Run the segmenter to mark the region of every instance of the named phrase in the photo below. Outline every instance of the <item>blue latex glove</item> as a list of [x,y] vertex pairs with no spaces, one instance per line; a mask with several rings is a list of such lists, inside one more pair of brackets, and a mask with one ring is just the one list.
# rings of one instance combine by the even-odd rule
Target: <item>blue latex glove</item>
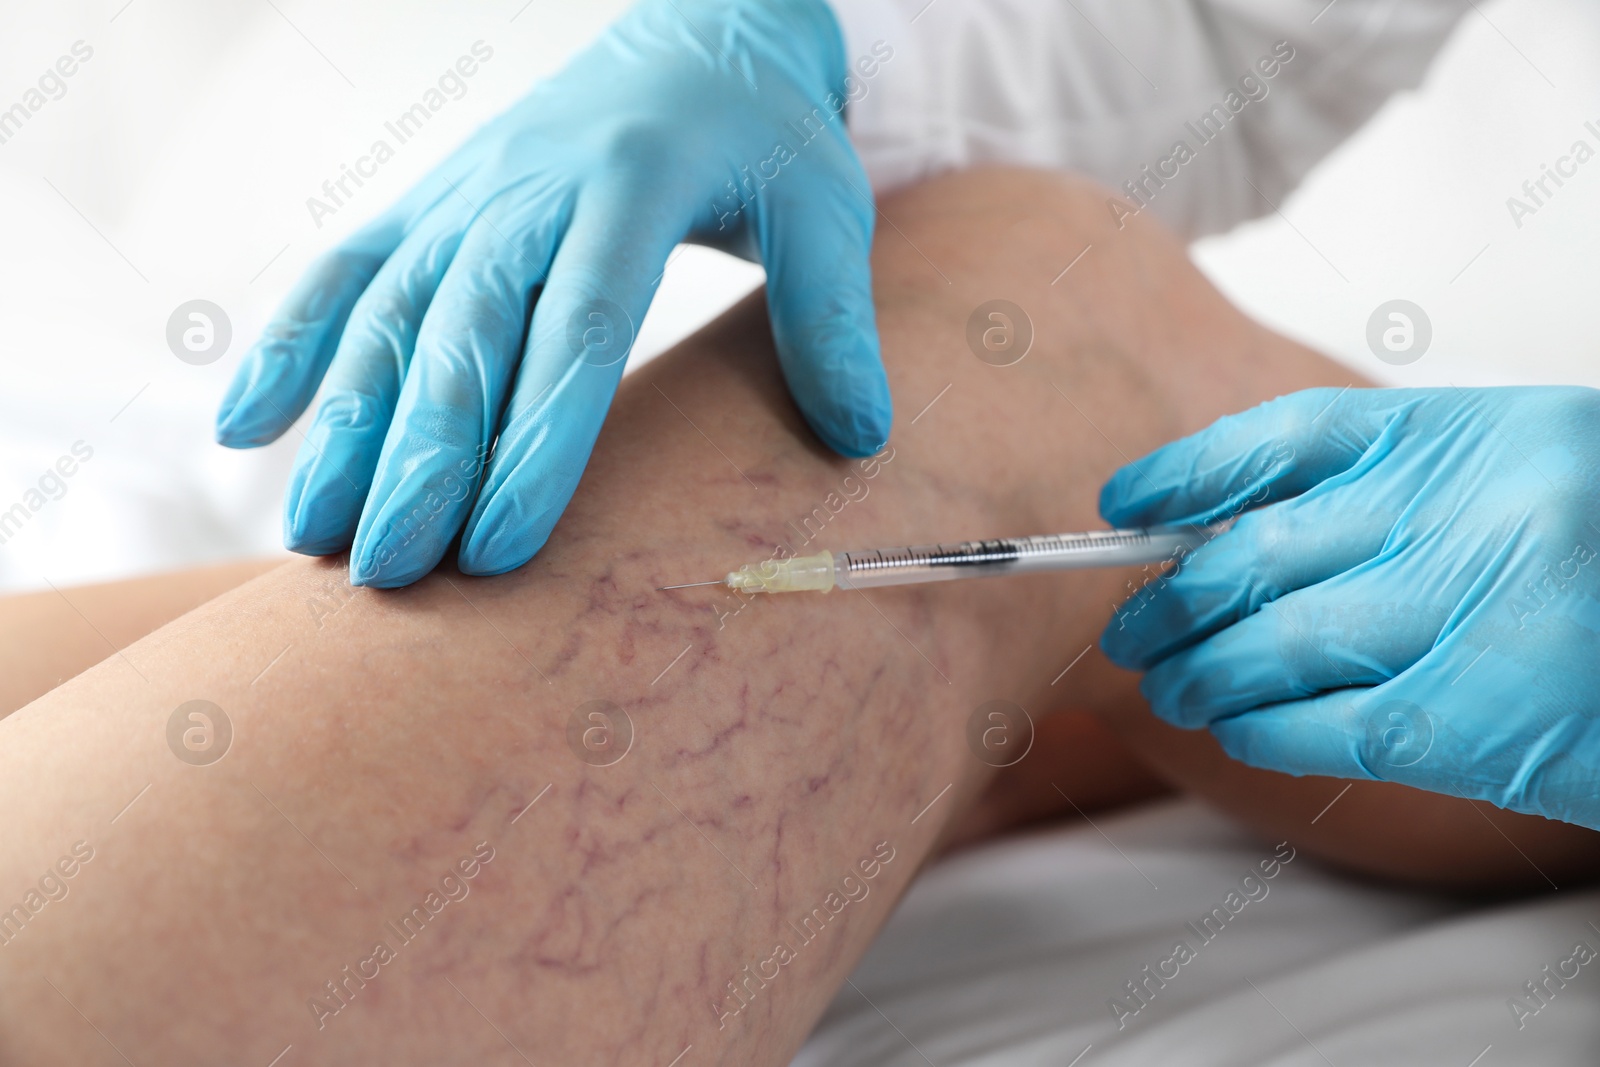
[[852,457],[877,452],[890,434],[890,396],[879,354],[868,262],[875,213],[867,180],[842,126],[847,67],[840,30],[825,0],[643,0],[586,52],[477,134],[390,210],[320,262],[297,286],[246,358],[221,407],[216,437],[226,446],[253,447],[272,441],[306,408],[324,377],[324,397],[301,450],[286,497],[285,544],[297,551],[323,555],[351,547],[351,581],[385,588],[411,583],[432,569],[464,526],[458,563],[469,574],[493,574],[519,567],[542,547],[578,483],[623,370],[624,359],[675,244],[686,237],[762,260],[767,270],[769,311],[783,373],[801,411],[827,446]]
[[1102,491],[1101,512],[1113,525],[1209,521],[1243,511],[1234,527],[1194,553],[1169,580],[1156,579],[1121,609],[1101,640],[1112,661],[1147,672],[1141,686],[1157,715],[1181,727],[1209,727],[1229,754],[1247,763],[1287,772],[1395,781],[1600,829],[1600,393],[1585,388],[1549,388],[1305,391],[1230,417],[1119,471]]

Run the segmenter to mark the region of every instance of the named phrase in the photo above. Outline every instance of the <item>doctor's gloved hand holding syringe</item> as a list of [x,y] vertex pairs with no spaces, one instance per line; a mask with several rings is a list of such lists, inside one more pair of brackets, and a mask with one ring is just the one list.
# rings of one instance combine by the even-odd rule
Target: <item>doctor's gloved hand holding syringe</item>
[[1157,715],[1179,726],[1209,728],[1230,755],[1253,765],[1294,773],[1381,779],[1492,802],[1501,807],[1600,828],[1600,392],[1584,388],[1307,390],[1231,417],[1119,470],[1102,492],[1102,514],[1113,523],[1206,522],[1247,500],[1260,505],[1189,556],[1176,574],[1134,596],[1106,628],[1102,647],[1121,666],[1146,671],[1141,687]]

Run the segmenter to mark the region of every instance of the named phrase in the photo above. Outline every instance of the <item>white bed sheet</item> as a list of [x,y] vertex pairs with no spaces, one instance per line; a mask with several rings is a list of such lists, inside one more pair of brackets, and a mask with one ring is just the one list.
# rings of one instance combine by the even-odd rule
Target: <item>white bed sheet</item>
[[[1342,877],[1298,854],[1206,944],[1190,929],[1275,850],[1193,800],[1164,802],[1080,826],[1023,836],[957,854],[922,874],[794,1063],[794,1067],[1126,1067],[1137,1065],[1256,1067],[1483,1067],[1600,1063],[1600,973],[1600,959],[1588,964],[1521,1026],[1507,1003],[1547,966],[1559,967],[1579,942],[1600,950],[1600,892],[1548,893],[1515,904],[1473,909],[1451,898],[1389,888]],[[1189,942],[1195,955],[1122,1026],[1109,1004],[1115,996],[1135,1006],[1121,986],[1170,956],[1179,938]]]

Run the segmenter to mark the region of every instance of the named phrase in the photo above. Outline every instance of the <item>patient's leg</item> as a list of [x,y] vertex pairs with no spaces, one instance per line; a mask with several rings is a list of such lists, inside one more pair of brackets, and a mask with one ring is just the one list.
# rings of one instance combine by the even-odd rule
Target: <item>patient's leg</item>
[[87,586],[13,595],[0,599],[0,717],[10,713],[175,618],[279,565],[282,560],[234,562],[190,569],[179,572]]
[[[1098,195],[1040,176],[994,172],[946,179],[891,200],[875,260],[886,352],[901,413],[893,451],[866,465],[828,458],[811,442],[776,378],[766,328],[754,301],[626,383],[578,494],[547,550],[518,574],[479,581],[442,571],[407,591],[341,593],[342,562],[293,562],[187,615],[0,723],[0,909],[0,1062],[35,1064],[272,1062],[283,1063],[672,1063],[785,1063],[954,812],[983,787],[987,772],[963,740],[974,708],[999,698],[1042,712],[1059,692],[1097,709],[1128,704],[1132,681],[1089,655],[1051,686],[1095,636],[1128,577],[1114,572],[748,602],[708,589],[657,594],[655,586],[712,577],[787,540],[799,550],[1092,526],[1097,485],[1120,460],[1278,391],[1349,380],[1325,363],[1247,323],[1197,277],[1173,243],[1145,229],[1113,230]],[[1037,336],[1026,359],[1003,369],[978,360],[966,343],[969,314],[996,297],[1026,307]],[[231,746],[219,761],[221,716],[173,721],[176,708],[211,701],[231,725]],[[620,712],[632,721],[632,749],[606,767],[619,742]]]
[[[1318,855],[1366,871],[1447,885],[1547,886],[1545,875],[1586,876],[1592,866],[1571,853],[1572,829],[1474,804],[1483,822],[1475,822],[1467,805],[1446,804],[1444,833],[1434,811],[1441,798],[1366,782],[1352,799],[1341,783],[1299,785],[1231,761],[1207,737],[1166,727],[1133,701],[1111,705],[1101,717],[1075,709],[1054,710],[1037,720],[1029,757],[996,773],[983,793],[958,813],[944,834],[944,848],[955,848],[1037,821],[1087,815],[1159,796],[1177,784],[1270,833],[1286,833]],[[280,560],[248,560],[88,586],[0,597],[0,716],[17,708],[171,620],[281,564]],[[305,601],[308,619],[321,620],[348,594],[335,578]],[[1503,822],[1509,835],[1499,842],[1487,835]],[[1519,866],[1510,856],[1531,851]],[[1325,800],[1337,797],[1337,811]]]
[[[0,597],[0,718],[191,610],[284,563],[280,558],[237,561],[84,586],[70,586]],[[985,792],[946,830],[945,845],[952,848],[1071,810],[1055,787],[1059,785],[1081,812],[1092,813],[1155,797],[1170,790],[1110,729],[1089,713],[1062,709],[1037,720],[1030,757],[994,778]],[[350,592],[334,578],[327,587],[305,601],[308,618],[321,620]]]

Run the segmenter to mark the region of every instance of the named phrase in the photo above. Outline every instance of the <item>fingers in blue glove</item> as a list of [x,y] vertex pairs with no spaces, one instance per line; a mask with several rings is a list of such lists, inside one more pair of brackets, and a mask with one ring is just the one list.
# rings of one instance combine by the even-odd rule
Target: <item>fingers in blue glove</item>
[[1184,522],[1205,523],[1295,495],[1354,466],[1371,449],[1384,452],[1383,440],[1397,426],[1405,408],[1420,401],[1402,395],[1373,404],[1370,390],[1309,389],[1272,400],[1245,412],[1223,418],[1198,433],[1169,444],[1116,472],[1100,492],[1100,514],[1115,527]]
[[[1519,698],[1526,701],[1539,685],[1494,646],[1462,646],[1439,658],[1453,670],[1442,676],[1434,672],[1427,660],[1391,681],[1372,688],[1342,690],[1262,708],[1212,724],[1211,731],[1229,756],[1251,765],[1290,773],[1394,781],[1448,794],[1485,800],[1505,808],[1592,826],[1594,767],[1587,754],[1594,750],[1596,728],[1593,718],[1580,715],[1539,716],[1531,733],[1529,718],[1511,712]],[[1472,688],[1507,713],[1473,718],[1455,699],[1441,697],[1459,678],[1453,667],[1462,662],[1471,662],[1479,682]]]
[[[463,533],[458,565],[466,574],[500,574],[527,563],[544,544],[577,487],[621,377],[626,359],[682,224],[659,213],[639,210],[639,190],[591,190],[579,201],[533,313],[526,350],[483,485]],[[617,218],[637,219],[635,227],[618,226]]]
[[393,225],[376,225],[361,232],[344,245],[322,258],[300,279],[241,362],[219,408],[215,432],[216,441],[228,447],[241,448],[262,446],[278,439],[309,405],[329,364],[351,310],[402,237]]
[[567,215],[561,204],[533,197],[499,218],[477,217],[468,228],[425,314],[351,549],[351,583],[390,588],[412,583],[437,566],[470,509],[520,352],[534,289],[544,281]]
[[761,256],[768,274],[768,307],[781,368],[789,388],[807,422],[827,446],[844,455],[858,458],[880,451],[889,438],[893,409],[877,333],[869,261],[875,215],[864,174],[857,188],[838,175],[849,170],[838,148],[820,140],[806,149],[813,154],[794,163],[794,180],[769,187],[756,220]]
[[1142,678],[1141,689],[1159,718],[1185,728],[1198,728],[1232,716],[1334,690],[1377,686],[1399,675],[1428,653],[1447,623],[1448,608],[1395,602],[1387,596],[1389,579],[1371,568],[1357,568],[1305,589],[1288,594],[1198,644],[1161,661]]
[[1402,754],[1408,744],[1430,744],[1432,721],[1409,711],[1404,701],[1374,716],[1381,700],[1377,688],[1340,690],[1256,709],[1250,713],[1216,722],[1210,729],[1227,755],[1246,764],[1299,776],[1320,775],[1356,779],[1380,779],[1373,767],[1384,769],[1384,759],[1410,759]]
[[1357,507],[1345,486],[1354,469],[1302,496],[1241,515],[1231,528],[1189,554],[1175,574],[1153,577],[1119,608],[1102,635],[1101,646],[1113,663],[1126,669],[1143,670],[1230,627],[1287,594],[1324,581],[1373,559],[1383,548],[1392,520]]
[[[1214,723],[1210,729],[1227,755],[1247,764],[1292,774],[1392,781],[1413,784],[1466,796],[1483,797],[1509,807],[1506,787],[1517,774],[1476,779],[1461,761],[1460,742],[1436,703],[1435,680],[1418,670],[1374,687],[1336,690],[1305,699],[1272,705]],[[1499,743],[1514,739],[1508,737],[1472,739]]]
[[382,267],[352,311],[326,375],[323,397],[294,464],[285,498],[284,539],[288,549],[317,556],[342,551],[352,543],[415,348],[419,328],[443,276],[461,243],[467,219],[440,213],[407,238]]

